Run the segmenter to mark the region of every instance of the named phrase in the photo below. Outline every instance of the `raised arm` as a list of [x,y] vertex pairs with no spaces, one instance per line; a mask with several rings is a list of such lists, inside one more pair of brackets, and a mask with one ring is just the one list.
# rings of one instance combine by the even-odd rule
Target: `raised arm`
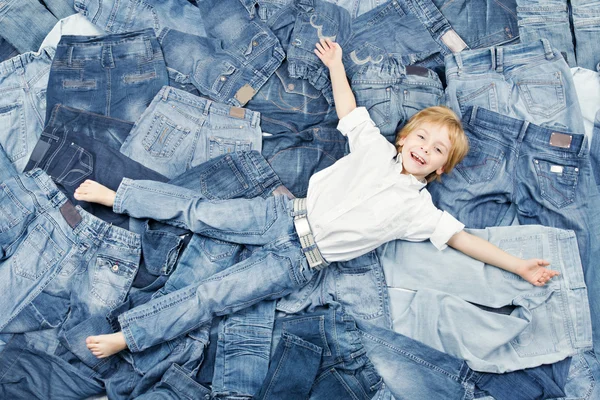
[[337,116],[341,119],[356,108],[356,101],[347,79],[344,66],[342,60],[342,50],[338,43],[333,42],[328,39],[321,39],[319,43],[316,43],[316,48],[314,52],[329,70]]
[[559,272],[548,269],[549,262],[542,259],[534,259],[524,260],[509,254],[492,244],[486,240],[470,234],[464,231],[460,231],[451,237],[447,244],[452,247],[480,261],[500,268],[518,275],[535,286],[543,286],[553,277],[559,275]]

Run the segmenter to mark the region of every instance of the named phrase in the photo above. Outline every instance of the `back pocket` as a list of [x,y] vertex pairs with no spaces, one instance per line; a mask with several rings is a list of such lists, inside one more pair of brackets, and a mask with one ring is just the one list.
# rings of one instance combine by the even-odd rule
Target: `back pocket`
[[185,128],[172,121],[161,113],[156,112],[153,116],[153,119],[148,132],[143,139],[142,144],[145,150],[152,156],[162,158],[170,158],[186,136],[190,133],[190,129]]
[[6,152],[11,162],[13,163],[26,155],[27,151],[27,145],[25,119],[23,108],[23,103],[18,102],[13,104],[4,106],[0,106],[0,126],[2,129],[4,134],[2,135],[0,143]]
[[488,182],[494,178],[504,159],[504,152],[496,148],[489,145],[486,146],[477,139],[469,138],[469,151],[465,158],[454,168],[464,177],[466,181],[472,184],[477,183]]
[[31,229],[13,256],[11,260],[14,272],[18,275],[32,280],[36,280],[42,276],[53,267],[57,265],[64,255],[64,251],[52,240],[51,236],[42,225],[38,224]]
[[21,222],[25,217],[31,213],[27,208],[20,203],[18,199],[5,184],[0,184],[0,233],[6,232]]
[[575,166],[570,166],[538,159],[533,160],[541,197],[545,199],[558,208],[562,208],[574,202],[579,174],[579,168]]
[[466,113],[466,109],[471,106],[478,106],[498,113],[498,98],[496,84],[493,82],[475,89],[456,90],[456,95],[460,110],[463,115]]
[[221,199],[227,199],[237,197],[241,193],[250,187],[245,181],[244,176],[241,171],[237,168],[230,156],[223,156],[220,160],[215,162],[210,168],[200,175],[200,189],[202,194],[205,198],[214,200]]
[[518,81],[517,85],[522,96],[527,109],[531,115],[538,115],[546,118],[550,118],[566,108],[566,100],[564,87],[560,71],[555,73],[529,77]]

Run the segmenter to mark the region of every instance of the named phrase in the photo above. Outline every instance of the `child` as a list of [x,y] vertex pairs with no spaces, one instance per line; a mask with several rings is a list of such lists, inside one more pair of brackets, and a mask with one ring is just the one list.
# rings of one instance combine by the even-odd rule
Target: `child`
[[340,45],[323,39],[316,47],[315,53],[329,69],[339,122],[338,129],[348,137],[351,153],[310,178],[307,199],[290,199],[280,196],[266,198],[208,201],[190,190],[159,182],[123,180],[116,193],[93,181],[85,181],[75,192],[75,198],[102,204],[135,217],[157,219],[214,238],[241,244],[261,245],[249,258],[199,283],[154,299],[119,316],[121,331],[111,334],[87,337],[86,344],[95,356],[104,358],[124,349],[140,351],[188,332],[215,316],[234,312],[266,299],[277,299],[306,284],[317,270],[333,262],[353,259],[391,240],[398,239],[421,241],[429,239],[440,250],[447,244],[479,260],[514,273],[536,286],[542,286],[559,273],[546,268],[550,263],[540,259],[523,260],[510,255],[486,241],[463,231],[464,226],[450,215],[434,207],[425,183],[451,170],[464,156],[468,149],[467,139],[455,114],[445,107],[433,107],[418,112],[398,134],[397,149],[382,137],[364,108],[356,108],[355,99],[346,78]]

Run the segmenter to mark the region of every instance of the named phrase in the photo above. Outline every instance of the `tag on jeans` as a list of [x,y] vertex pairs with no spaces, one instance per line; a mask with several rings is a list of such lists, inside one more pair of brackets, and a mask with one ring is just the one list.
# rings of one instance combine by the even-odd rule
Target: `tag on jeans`
[[550,169],[551,172],[555,173],[562,174],[563,170],[563,166],[557,165],[552,165]]
[[462,39],[455,31],[451,29],[442,35],[441,39],[448,47],[453,53],[459,52],[468,47],[466,43]]
[[570,148],[571,140],[572,142],[572,136],[568,134],[553,132],[550,139],[549,144],[554,147],[565,148]]
[[409,65],[410,66],[406,66],[406,74],[409,75],[415,75],[424,77],[428,77],[429,75],[429,71],[427,68],[419,66]]
[[241,105],[245,105],[256,93],[256,90],[249,85],[250,84],[246,84],[236,92],[235,97],[240,103]]
[[39,139],[31,154],[29,162],[37,163],[41,161],[46,153],[50,147],[49,143]]
[[63,217],[70,227],[74,229],[81,221],[83,219],[73,204],[69,200],[60,207],[60,211]]
[[230,107],[229,114],[232,117],[240,119],[244,119],[245,115],[245,109],[237,107]]

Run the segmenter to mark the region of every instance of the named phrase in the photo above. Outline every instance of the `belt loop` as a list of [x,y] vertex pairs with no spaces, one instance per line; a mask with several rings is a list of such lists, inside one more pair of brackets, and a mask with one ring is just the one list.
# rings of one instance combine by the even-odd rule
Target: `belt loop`
[[491,60],[491,68],[492,70],[496,70],[496,65],[497,67],[496,61],[497,63],[496,56],[496,47],[494,46],[489,47],[489,48]]
[[114,68],[115,66],[112,51],[112,45],[110,44],[106,44],[102,46],[102,66],[105,68]]
[[19,75],[23,75],[24,71],[24,64],[22,58],[25,55],[20,55],[12,58],[12,62],[15,70]]
[[205,99],[205,104],[203,112],[203,113],[206,117],[209,113],[210,107],[212,103],[212,101],[208,99]]
[[260,112],[256,111],[254,111],[252,115],[251,127],[254,128],[260,123]]
[[169,86],[164,86],[162,90],[162,95],[161,97],[162,101],[167,101],[169,96],[170,88]]
[[73,53],[74,47],[72,46],[68,46],[67,52],[68,54],[68,59],[67,63],[69,67],[71,67],[73,62]]
[[463,65],[461,54],[462,53],[453,53],[453,55],[455,59],[455,61],[458,67],[458,72],[457,70],[458,75],[460,75],[462,71]]
[[552,60],[554,57],[554,52],[548,40],[544,38],[541,39],[544,49],[545,55],[547,60]]
[[474,107],[473,105],[471,112],[469,116],[468,123],[471,124],[476,120],[477,116],[478,107],[476,104]]
[[502,74],[503,72],[503,48],[499,47],[497,47],[495,48],[496,56],[496,72]]
[[519,143],[523,142],[523,140],[524,138],[529,125],[529,121],[524,120],[522,125],[518,136],[517,141]]

